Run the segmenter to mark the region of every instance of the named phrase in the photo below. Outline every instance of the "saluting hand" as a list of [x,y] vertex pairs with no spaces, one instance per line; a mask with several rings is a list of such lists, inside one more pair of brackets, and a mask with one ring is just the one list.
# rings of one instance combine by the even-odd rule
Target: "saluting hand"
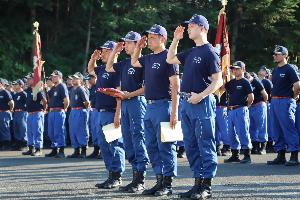
[[178,41],[182,39],[183,39],[183,35],[185,28],[186,27],[180,26],[179,26],[175,29],[174,34],[174,39],[178,40]]
[[100,60],[101,56],[101,51],[99,50],[95,50],[91,56],[91,59],[96,60]]
[[115,52],[117,53],[121,52],[124,48],[124,42],[118,42],[116,46],[115,47]]
[[139,48],[145,48],[147,45],[147,40],[146,42],[147,38],[146,36],[143,36],[138,42],[137,44]]
[[188,100],[189,103],[193,104],[197,104],[202,101],[204,97],[203,97],[202,93],[198,93],[200,94],[192,92],[191,91],[191,96]]

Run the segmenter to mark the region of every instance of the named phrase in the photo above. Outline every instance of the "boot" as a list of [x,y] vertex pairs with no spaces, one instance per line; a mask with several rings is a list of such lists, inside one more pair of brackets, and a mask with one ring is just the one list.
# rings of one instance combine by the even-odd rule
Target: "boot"
[[252,141],[253,149],[252,147],[251,154],[258,154],[259,150],[259,143],[255,141]]
[[275,153],[273,146],[273,141],[269,141],[267,142],[266,153]]
[[132,182],[131,182],[127,185],[119,188],[119,190],[124,192],[128,192],[128,191],[133,185],[137,183],[138,176],[138,172],[137,171],[133,171],[133,175]]
[[144,190],[145,188],[144,182],[145,180],[145,176],[146,172],[137,172],[136,175],[136,181],[132,183],[131,187],[128,190],[129,193],[136,193]]
[[56,158],[65,158],[64,147],[60,147],[59,150],[58,154],[54,157]]
[[159,190],[155,192],[155,196],[167,196],[172,195],[173,191],[172,189],[172,185],[173,177],[169,176],[164,176],[163,179],[162,188]]
[[73,154],[66,157],[69,158],[80,158],[80,148],[75,148]]
[[120,172],[112,172],[112,177],[110,181],[105,185],[104,184],[104,189],[111,189],[121,186],[122,183],[121,174]]
[[291,156],[289,161],[285,163],[285,166],[295,166],[299,165],[298,155],[298,151],[293,151],[292,153],[291,151]]
[[240,162],[239,155],[239,150],[232,150],[232,155],[229,159],[225,160],[224,159],[224,163],[225,163]]
[[87,147],[82,147],[81,149],[80,158],[86,158],[86,153]]
[[92,155],[91,153],[88,157],[87,155],[87,158],[94,159],[98,158],[100,149],[99,146],[94,146],[94,151],[93,149]]
[[180,146],[179,148],[178,146],[177,154],[177,158],[185,158],[185,154],[184,156],[185,151],[184,146]]
[[45,154],[45,157],[55,157],[56,156],[58,152],[57,153],[57,148],[52,148],[52,150],[49,154]]
[[280,150],[279,152],[278,150],[278,154],[277,157],[272,161],[267,161],[267,164],[270,165],[278,165],[285,164],[286,162],[285,154],[285,150]]
[[251,150],[249,149],[244,149],[244,158],[239,162],[243,164],[250,163],[251,163],[251,158],[250,153],[251,155]]
[[109,174],[107,180],[105,180],[105,181],[101,183],[97,183],[95,186],[95,187],[100,188],[104,188],[105,185],[107,185],[107,183],[111,181],[113,173],[114,172],[109,172]]
[[155,191],[160,191],[158,190],[162,189],[163,176],[162,174],[158,174],[157,176],[156,174],[156,180],[157,178],[156,184],[151,188],[143,191],[142,194],[145,195],[153,195],[157,192]]
[[192,198],[190,197],[194,194],[198,194],[200,192],[203,180],[203,178],[195,178],[194,186],[189,190],[187,192],[181,193],[179,194],[179,198]]
[[35,151],[32,152],[31,156],[41,156],[42,154],[41,149],[40,148],[36,148]]
[[219,145],[216,146],[217,157],[218,156],[222,156],[221,147],[220,143]]
[[231,150],[230,145],[223,145],[223,147],[221,151],[223,157],[224,156],[229,156],[231,154]]
[[195,193],[191,195],[191,199],[201,200],[208,199],[212,197],[211,187],[211,183],[212,179],[208,178],[204,178],[202,184],[201,189],[199,193]]
[[266,153],[266,149],[267,143],[266,142],[262,142],[260,143],[261,147],[258,153],[258,154],[263,155],[267,154]]
[[0,151],[6,151],[10,150],[10,146],[11,142],[9,141],[2,141],[2,143]]
[[100,150],[98,157],[96,158],[102,160],[103,158],[101,151]]
[[27,148],[29,148],[28,151],[24,152],[22,152],[22,155],[31,155],[33,152],[33,146],[31,145]]

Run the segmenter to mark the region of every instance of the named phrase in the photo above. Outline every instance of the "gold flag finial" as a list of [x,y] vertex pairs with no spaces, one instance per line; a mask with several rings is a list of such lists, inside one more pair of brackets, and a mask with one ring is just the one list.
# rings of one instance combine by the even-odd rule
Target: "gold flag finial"
[[38,32],[39,24],[36,20],[33,24],[34,30],[33,32],[34,34]]
[[222,4],[224,8],[227,4],[229,2],[227,1],[229,0],[222,0]]

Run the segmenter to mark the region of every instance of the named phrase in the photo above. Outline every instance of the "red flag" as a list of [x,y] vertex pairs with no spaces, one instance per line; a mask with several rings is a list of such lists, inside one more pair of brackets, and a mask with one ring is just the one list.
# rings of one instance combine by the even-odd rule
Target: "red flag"
[[222,68],[223,75],[228,76],[229,69],[230,63],[230,50],[228,36],[227,21],[226,17],[226,13],[224,11],[224,7],[220,12],[218,18],[218,25],[216,37],[215,42],[215,46],[216,50],[220,57],[221,63],[221,70]]
[[121,91],[117,89],[113,88],[99,88],[98,87],[97,92],[100,92],[109,96],[111,96],[117,98],[123,99],[123,96],[121,96],[125,94]]
[[41,57],[41,43],[40,36],[38,32],[38,23],[36,22],[34,23],[35,29],[33,33],[35,37],[34,39],[34,43],[33,62],[33,99],[36,100],[37,98],[37,93],[42,90],[43,85],[42,78],[42,66],[44,62]]

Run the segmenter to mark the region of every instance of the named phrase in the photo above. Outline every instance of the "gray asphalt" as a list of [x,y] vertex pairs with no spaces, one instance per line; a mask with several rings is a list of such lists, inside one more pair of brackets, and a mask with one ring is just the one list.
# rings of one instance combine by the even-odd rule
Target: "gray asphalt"
[[[1,152],[0,153],[0,199],[153,199],[177,199],[177,194],[186,190],[194,183],[191,178],[191,173],[186,159],[178,159],[178,176],[174,182],[174,195],[169,197],[161,198],[151,197],[121,193],[117,190],[101,190],[94,187],[97,182],[105,180],[107,174],[102,160],[64,159],[47,158],[41,157],[22,156],[20,152]],[[295,167],[275,166],[266,166],[266,161],[275,158],[275,153],[261,156],[252,156],[253,164],[224,164],[222,160],[226,157],[219,157],[219,162],[217,175],[213,182],[213,199],[300,199],[300,166]],[[155,176],[149,166],[146,185],[150,187],[155,182]],[[123,176],[123,184],[129,183],[131,174],[129,165],[127,163],[127,169]],[[67,149],[67,154],[71,154],[71,149]],[[44,153],[50,152],[45,150]]]

